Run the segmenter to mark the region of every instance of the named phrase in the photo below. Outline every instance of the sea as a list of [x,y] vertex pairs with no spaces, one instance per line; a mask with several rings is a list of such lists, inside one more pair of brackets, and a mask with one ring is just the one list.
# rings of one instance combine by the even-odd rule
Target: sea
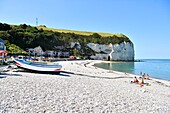
[[113,70],[123,72],[139,75],[140,75],[141,71],[143,75],[144,74],[149,74],[150,77],[155,78],[166,80],[170,80],[170,59],[139,59],[141,60],[137,60],[137,62],[118,62],[104,63],[100,63],[93,65],[100,68],[103,68],[109,70]]

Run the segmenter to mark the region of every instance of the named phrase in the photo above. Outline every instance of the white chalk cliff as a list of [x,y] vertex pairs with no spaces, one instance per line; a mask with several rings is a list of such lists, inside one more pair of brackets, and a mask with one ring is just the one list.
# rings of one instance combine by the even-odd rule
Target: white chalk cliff
[[93,50],[97,52],[103,53],[105,54],[97,54],[94,56],[91,57],[94,59],[111,60],[122,61],[133,61],[134,59],[134,48],[133,43],[127,42],[123,42],[119,44],[114,44],[104,45],[92,43],[88,43],[87,46]]

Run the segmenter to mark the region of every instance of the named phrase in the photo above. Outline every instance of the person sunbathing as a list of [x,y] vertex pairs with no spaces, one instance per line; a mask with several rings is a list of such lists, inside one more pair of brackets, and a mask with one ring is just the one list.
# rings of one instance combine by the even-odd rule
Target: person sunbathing
[[144,78],[142,78],[141,81],[138,82],[138,84],[142,86],[144,83]]
[[135,76],[133,81],[130,82],[134,83],[138,83],[139,82],[136,76]]

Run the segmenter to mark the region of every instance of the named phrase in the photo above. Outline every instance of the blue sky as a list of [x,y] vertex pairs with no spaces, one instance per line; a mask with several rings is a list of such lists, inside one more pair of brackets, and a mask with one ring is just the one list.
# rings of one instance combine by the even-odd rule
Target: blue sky
[[170,35],[170,0],[83,0],[22,0],[0,0],[0,22],[4,23],[13,24],[22,24],[24,23],[35,26],[36,24],[35,20],[38,18],[39,25],[45,25],[48,27],[77,30],[84,31],[105,32],[112,33],[120,33],[124,34],[130,38],[134,44],[135,48],[135,59],[146,58],[165,58],[170,59],[170,41],[169,43]]

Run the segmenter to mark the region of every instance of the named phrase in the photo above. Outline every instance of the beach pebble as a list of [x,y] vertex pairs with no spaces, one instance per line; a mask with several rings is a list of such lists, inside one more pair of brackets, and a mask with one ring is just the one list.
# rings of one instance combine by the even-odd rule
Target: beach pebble
[[[141,87],[137,84],[130,84],[129,82],[132,78],[127,77],[127,75],[120,73],[112,73],[100,68],[95,69],[93,68],[89,68],[89,63],[86,68],[84,65],[78,65],[79,68],[77,69],[72,68],[72,64],[68,62],[68,64],[63,65],[64,71],[70,72],[70,70],[75,73],[76,70],[76,74],[69,73],[61,73],[61,75],[39,74],[30,73],[22,72],[12,72],[23,75],[21,76],[8,76],[5,78],[0,78],[0,113],[45,113],[61,113],[65,112],[70,113],[130,113],[170,113],[170,87],[154,82],[153,81],[152,86],[146,86]],[[79,64],[78,60],[77,63],[73,63],[75,65]],[[66,74],[68,76],[62,76]]]

